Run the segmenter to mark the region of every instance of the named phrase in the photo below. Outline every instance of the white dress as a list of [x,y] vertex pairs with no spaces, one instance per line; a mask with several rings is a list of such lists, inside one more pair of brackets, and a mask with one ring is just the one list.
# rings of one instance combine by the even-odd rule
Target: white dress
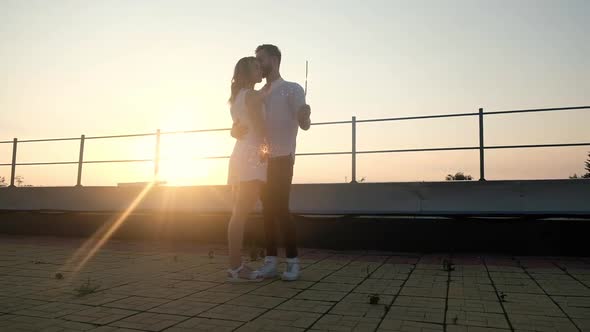
[[236,185],[242,182],[256,180],[266,182],[267,172],[267,161],[261,161],[260,152],[264,142],[263,137],[255,131],[247,109],[245,97],[248,90],[243,88],[236,97],[231,107],[231,115],[234,123],[239,121],[239,123],[248,127],[248,132],[244,137],[236,141],[229,163],[228,176],[228,184]]

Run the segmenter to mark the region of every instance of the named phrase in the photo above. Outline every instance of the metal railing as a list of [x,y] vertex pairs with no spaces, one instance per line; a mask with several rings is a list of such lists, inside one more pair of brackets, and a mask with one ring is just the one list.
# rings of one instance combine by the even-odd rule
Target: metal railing
[[[354,115],[350,121],[337,121],[313,123],[312,126],[351,124],[352,139],[351,151],[298,153],[297,156],[346,155],[351,155],[351,182],[356,184],[356,159],[359,154],[446,151],[467,150],[479,150],[479,181],[485,181],[485,150],[494,149],[509,149],[559,147],[590,146],[590,142],[543,144],[484,146],[484,117],[492,115],[502,115],[519,113],[548,112],[575,110],[590,110],[590,106],[577,106],[575,107],[568,107],[514,110],[484,112],[483,108],[479,108],[479,112],[402,117],[358,120]],[[230,128],[221,128],[217,129],[211,129],[180,131],[171,131],[163,132],[158,129],[155,133],[145,133],[121,135],[97,136],[85,136],[66,138],[19,140],[15,138],[11,141],[0,141],[0,145],[13,143],[12,162],[8,164],[0,164],[0,166],[11,166],[10,187],[15,187],[16,166],[49,165],[78,165],[77,180],[76,186],[81,186],[83,166],[85,164],[112,163],[154,162],[154,177],[157,178],[159,172],[160,156],[160,139],[162,135],[184,134],[210,132],[230,131]],[[425,148],[411,149],[373,150],[357,151],[356,132],[357,124],[362,123],[385,122],[415,120],[466,117],[474,117],[478,117],[479,123],[479,146]],[[86,140],[106,139],[138,137],[145,137],[154,135],[156,139],[154,159],[102,160],[84,160],[84,144]],[[40,142],[68,141],[79,140],[80,144],[78,161],[44,162],[37,162],[17,163],[17,144]],[[210,156],[199,159],[220,159],[229,158],[229,156]]]

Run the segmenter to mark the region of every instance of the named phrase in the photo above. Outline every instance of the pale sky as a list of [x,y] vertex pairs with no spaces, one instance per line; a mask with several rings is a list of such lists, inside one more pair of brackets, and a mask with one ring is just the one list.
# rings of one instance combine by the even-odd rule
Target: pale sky
[[[231,126],[227,100],[233,67],[240,57],[251,55],[258,44],[275,43],[283,51],[282,77],[304,84],[306,59],[310,62],[308,103],[312,105],[312,121],[350,120],[353,115],[360,119],[468,112],[475,112],[480,107],[489,110],[590,105],[590,1],[576,1],[255,1],[60,1],[0,0],[0,140],[70,137],[152,132],[159,128],[165,130],[217,128]],[[477,118],[408,121],[358,125],[358,150],[459,146],[478,145]],[[493,116],[486,117],[485,140],[487,145],[590,142],[590,110],[551,113]],[[200,161],[192,159],[209,155],[230,155],[233,142],[227,133],[163,136],[161,157],[173,159],[162,163],[161,179],[176,185],[225,184],[228,160]],[[358,178],[365,177],[370,182],[443,180],[446,174],[463,171],[478,178],[478,152],[471,151],[362,155],[358,157]],[[581,174],[589,147],[488,151],[486,155],[486,178],[490,179],[566,178],[573,173]],[[350,179],[350,156],[298,157],[294,182],[343,182]],[[155,148],[154,138],[86,141],[85,160],[152,158]],[[84,165],[84,185],[113,185],[119,182],[145,181],[153,174],[153,164]],[[346,151],[351,149],[350,125],[313,127],[308,133],[300,131],[298,152]],[[75,161],[78,157],[78,142],[22,143],[18,149],[18,162]],[[67,166],[20,166],[16,171],[31,185],[75,185],[77,166]],[[12,144],[0,144],[0,163],[11,162]],[[1,166],[0,176],[9,177],[11,167]]]

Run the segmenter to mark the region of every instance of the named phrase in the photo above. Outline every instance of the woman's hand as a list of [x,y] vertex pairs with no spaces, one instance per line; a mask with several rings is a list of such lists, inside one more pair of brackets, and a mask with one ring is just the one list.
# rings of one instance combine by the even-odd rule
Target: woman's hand
[[231,129],[231,136],[236,139],[242,139],[248,132],[249,128],[245,125],[240,124],[239,119],[238,121],[234,122]]

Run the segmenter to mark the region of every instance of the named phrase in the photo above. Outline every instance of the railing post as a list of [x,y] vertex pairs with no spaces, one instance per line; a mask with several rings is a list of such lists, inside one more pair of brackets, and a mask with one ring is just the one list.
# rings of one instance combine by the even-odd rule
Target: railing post
[[479,181],[485,181],[485,172],[484,151],[484,117],[483,108],[479,108],[479,146],[480,168],[480,177]]
[[85,135],[81,135],[80,142],[79,156],[78,167],[77,183],[76,186],[78,187],[82,186],[81,183],[82,174],[83,160],[84,151]]
[[352,153],[351,157],[352,161],[352,166],[351,183],[357,183],[356,178],[356,116],[352,116]]
[[159,173],[160,153],[160,139],[161,135],[160,133],[160,129],[157,129],[156,136],[156,147],[154,165],[154,177],[157,182],[158,175]]
[[10,187],[15,187],[15,183],[14,185],[15,179],[16,166],[17,148],[17,144],[18,140],[19,139],[15,138],[13,140],[13,148],[12,161],[11,170]]

